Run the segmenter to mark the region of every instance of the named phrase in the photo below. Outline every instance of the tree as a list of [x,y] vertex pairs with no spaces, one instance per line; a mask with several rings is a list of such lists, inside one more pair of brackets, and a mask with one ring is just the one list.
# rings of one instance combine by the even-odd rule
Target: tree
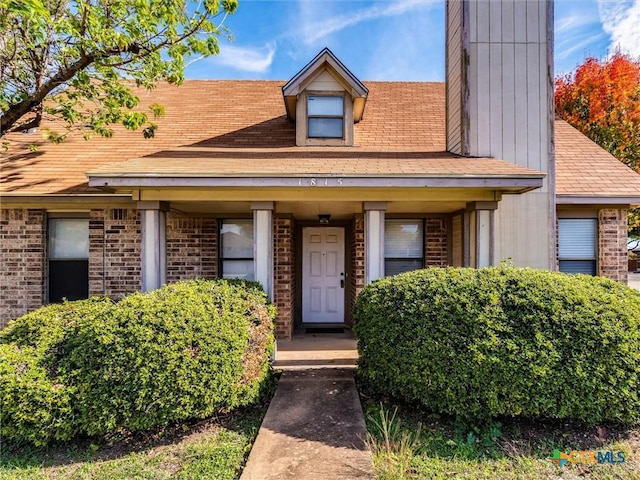
[[[153,137],[156,127],[145,112],[135,110],[139,101],[132,91],[133,85],[151,90],[160,80],[179,85],[184,79],[183,70],[189,58],[218,54],[218,36],[226,33],[221,21],[237,8],[237,0],[0,0],[0,136],[10,131],[39,126],[43,114],[61,120],[66,130],[82,127],[86,138],[94,133],[107,137],[112,135],[111,125],[120,123],[130,130],[142,128],[145,137]],[[49,140],[62,141],[66,135],[49,132]],[[161,106],[152,104],[151,113],[157,116],[163,112]]]
[[[555,107],[557,115],[575,127],[596,143],[634,170],[640,173],[640,60],[618,52],[609,58],[602,61],[590,57],[571,74],[555,79]],[[636,236],[640,236],[640,208],[630,211],[629,220],[629,232]]]

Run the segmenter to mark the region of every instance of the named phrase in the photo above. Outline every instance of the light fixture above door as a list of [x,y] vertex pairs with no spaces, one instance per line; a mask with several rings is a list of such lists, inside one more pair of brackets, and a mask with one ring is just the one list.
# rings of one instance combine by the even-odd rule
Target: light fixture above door
[[328,224],[330,220],[331,216],[330,214],[318,214],[318,218],[320,223],[323,224]]

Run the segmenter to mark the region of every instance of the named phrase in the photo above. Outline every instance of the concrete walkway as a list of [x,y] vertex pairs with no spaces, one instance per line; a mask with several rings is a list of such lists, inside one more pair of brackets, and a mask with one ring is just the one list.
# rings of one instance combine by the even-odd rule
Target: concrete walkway
[[372,459],[364,441],[366,430],[359,398],[356,390],[352,369],[316,368],[305,370],[287,370],[282,373],[275,395],[269,407],[243,473],[240,480],[327,480],[374,479]]

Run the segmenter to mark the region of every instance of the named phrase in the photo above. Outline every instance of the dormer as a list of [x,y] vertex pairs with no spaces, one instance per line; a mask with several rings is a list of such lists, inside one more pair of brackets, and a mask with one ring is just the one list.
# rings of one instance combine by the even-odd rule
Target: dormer
[[283,96],[288,119],[296,124],[296,146],[353,146],[353,128],[354,124],[362,120],[367,96],[368,90],[337,58],[328,48],[324,48],[315,58],[282,87]]

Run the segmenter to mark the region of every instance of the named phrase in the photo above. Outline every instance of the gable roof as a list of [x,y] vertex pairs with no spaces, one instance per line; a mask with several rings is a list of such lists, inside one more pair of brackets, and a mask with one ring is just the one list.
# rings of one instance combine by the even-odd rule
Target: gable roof
[[607,196],[608,202],[635,203],[640,195],[640,176],[565,121],[556,119],[555,126],[556,162],[556,190],[558,203],[591,203]]
[[295,119],[296,113],[295,107],[298,96],[311,81],[324,71],[329,71],[332,76],[341,83],[344,88],[354,98],[354,121],[359,122],[362,118],[368,92],[368,88],[351,72],[342,63],[328,48],[324,48],[304,67],[291,79],[282,87],[282,92],[284,99],[288,119]]
[[[163,84],[153,91],[139,93],[142,107],[157,102],[165,106],[166,115],[157,121],[159,127],[155,138],[147,140],[138,132],[129,132],[117,127],[113,138],[105,139],[96,137],[87,142],[76,134],[60,145],[45,144],[39,135],[9,134],[6,138],[10,143],[9,152],[1,154],[0,191],[3,195],[58,195],[104,193],[100,188],[89,186],[86,174],[90,171],[97,181],[104,177],[125,179],[137,175],[160,178],[164,175],[229,178],[262,176],[275,178],[289,175],[342,174],[356,178],[428,178],[430,182],[443,182],[444,176],[465,179],[490,179],[498,183],[501,178],[540,180],[544,174],[496,159],[464,159],[445,151],[445,91],[443,83],[408,82],[368,82],[369,89],[366,120],[354,125],[354,147],[295,147],[295,126],[287,120],[281,94],[282,81],[205,81],[191,80],[179,87]],[[640,197],[640,177],[562,121],[556,121],[557,194],[599,197]],[[31,152],[27,147],[33,143],[39,144],[39,151]],[[53,124],[42,122],[45,128]]]

